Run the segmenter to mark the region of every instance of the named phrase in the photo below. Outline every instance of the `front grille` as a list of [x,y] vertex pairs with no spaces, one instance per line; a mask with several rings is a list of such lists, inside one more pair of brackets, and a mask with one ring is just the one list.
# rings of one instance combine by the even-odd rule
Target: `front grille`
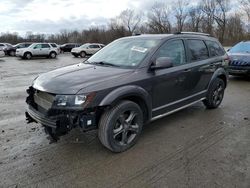
[[34,102],[39,106],[46,110],[49,110],[52,106],[55,96],[49,93],[44,92],[37,90],[36,91],[34,94]]
[[244,61],[242,61],[234,60],[230,62],[230,65],[233,66],[241,66],[245,67],[246,66],[250,66],[250,62]]

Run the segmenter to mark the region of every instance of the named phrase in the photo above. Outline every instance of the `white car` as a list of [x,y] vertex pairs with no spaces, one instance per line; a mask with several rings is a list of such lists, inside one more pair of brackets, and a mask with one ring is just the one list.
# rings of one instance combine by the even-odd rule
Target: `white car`
[[5,56],[5,52],[2,50],[0,50],[0,58]]
[[56,58],[56,57],[58,54],[57,49],[52,46],[48,43],[34,43],[29,46],[30,47],[18,49],[16,51],[16,56],[20,57],[24,59],[30,59],[35,56],[40,57],[45,57]]
[[58,44],[54,43],[49,43],[52,47],[56,49],[57,54],[60,54],[60,46]]
[[92,55],[96,53],[98,51],[106,45],[95,43],[85,43],[87,44],[83,44],[82,46],[74,48],[71,50],[71,54],[76,57],[81,56],[82,58],[86,56],[87,55]]

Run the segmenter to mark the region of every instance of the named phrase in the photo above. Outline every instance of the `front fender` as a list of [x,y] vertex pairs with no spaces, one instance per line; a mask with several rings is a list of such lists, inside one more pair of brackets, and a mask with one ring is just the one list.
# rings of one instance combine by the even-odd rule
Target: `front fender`
[[146,104],[147,108],[148,115],[151,117],[152,101],[151,97],[147,91],[141,87],[134,85],[130,85],[126,86],[123,86],[116,89],[112,91],[107,95],[104,98],[99,104],[98,106],[108,106],[116,104],[117,101],[127,98],[132,97],[136,97],[141,99]]

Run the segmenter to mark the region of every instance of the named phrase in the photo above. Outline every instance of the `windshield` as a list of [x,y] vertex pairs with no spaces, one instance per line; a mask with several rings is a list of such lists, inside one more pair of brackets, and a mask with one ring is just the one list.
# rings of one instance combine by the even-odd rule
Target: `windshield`
[[95,63],[100,65],[104,65],[117,66],[127,68],[131,68],[135,67],[140,64],[140,63],[147,55],[151,49],[155,47],[159,44],[160,40],[158,39],[133,38],[125,38],[127,39],[123,39],[117,40],[105,47],[90,58],[89,58],[87,62],[90,63]]
[[84,44],[80,46],[80,48],[84,48],[88,47],[89,44]]
[[244,42],[237,44],[230,49],[229,52],[232,53],[250,53],[250,43],[246,42],[242,43]]

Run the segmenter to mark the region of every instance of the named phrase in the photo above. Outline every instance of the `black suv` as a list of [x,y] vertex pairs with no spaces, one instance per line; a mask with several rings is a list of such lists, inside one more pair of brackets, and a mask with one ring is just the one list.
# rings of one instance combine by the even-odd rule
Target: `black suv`
[[160,34],[144,35],[121,38],[113,42],[82,63],[61,68],[41,75],[34,80],[32,86],[26,91],[29,95],[26,100],[28,105],[26,116],[28,122],[39,122],[45,127],[45,131],[55,140],[67,133],[73,128],[79,127],[84,131],[98,129],[98,135],[102,144],[113,152],[122,152],[134,145],[141,133],[143,125],[152,121],[201,101],[210,109],[218,107],[222,101],[228,77],[224,67],[228,62],[228,58],[222,46],[215,38],[199,33],[180,33],[176,34]]
[[60,46],[60,50],[62,53],[67,52],[71,52],[72,49],[76,47],[80,47],[81,45],[82,44],[74,43],[67,43],[65,44],[64,44]]

